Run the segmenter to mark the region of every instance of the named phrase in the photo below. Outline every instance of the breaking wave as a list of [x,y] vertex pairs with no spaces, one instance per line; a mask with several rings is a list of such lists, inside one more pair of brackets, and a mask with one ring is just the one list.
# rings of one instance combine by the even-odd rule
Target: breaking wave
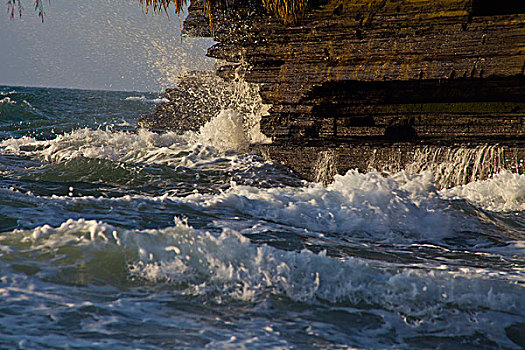
[[123,99],[126,101],[139,101],[141,102],[159,104],[164,102],[168,102],[170,101],[166,98],[153,98],[155,99],[148,98],[144,96],[130,96]]
[[305,250],[298,252],[287,252],[264,245],[256,245],[234,230],[226,229],[217,234],[195,229],[178,219],[174,226],[163,229],[141,230],[125,230],[101,222],[82,220],[67,220],[56,229],[46,225],[27,231],[15,230],[0,237],[4,259],[9,256],[32,269],[40,278],[68,284],[107,283],[120,287],[148,283],[169,283],[176,294],[196,296],[201,295],[221,303],[229,298],[252,302],[266,298],[270,294],[308,304],[326,303],[352,306],[380,308],[401,318],[407,323],[420,329],[444,333],[455,327],[454,332],[467,332],[473,327],[479,331],[488,330],[498,339],[505,341],[503,329],[494,330],[493,318],[504,313],[508,319],[517,321],[523,318],[525,308],[523,271],[498,275],[488,270],[463,267],[458,269],[436,266],[405,267],[369,262],[354,258],[339,259]]
[[[128,175],[127,165],[141,164],[146,171],[151,165],[180,169],[218,170],[233,173],[244,172],[238,185],[235,181],[218,193],[211,193],[194,188],[196,193],[183,198],[171,196],[164,190],[162,197],[204,210],[227,211],[234,214],[325,234],[343,234],[386,242],[420,240],[441,241],[472,225],[472,220],[464,221],[461,211],[454,208],[453,200],[464,200],[480,209],[494,212],[525,211],[525,175],[502,172],[489,179],[438,191],[435,186],[433,172],[427,171],[414,175],[403,171],[386,176],[373,172],[362,174],[352,169],[345,175],[336,175],[333,183],[326,186],[312,183],[306,186],[294,187],[281,186],[267,188],[255,185],[265,181],[266,174],[257,175],[265,166],[263,161],[227,152],[245,150],[250,142],[240,116],[232,111],[223,111],[219,116],[202,127],[199,133],[155,133],[140,129],[135,133],[106,130],[79,129],[48,140],[39,140],[30,137],[14,138],[0,142],[0,153],[39,159],[44,162],[72,165],[72,160],[85,159],[84,163],[74,163],[89,175],[91,169],[110,172],[137,185],[141,170],[137,169]],[[90,159],[113,162],[111,166],[91,163]],[[249,169],[253,169],[253,174],[249,175]]]
[[441,191],[441,195],[445,198],[454,199],[465,199],[477,206],[486,210],[498,212],[521,211],[525,211],[525,175],[504,171],[486,180],[473,182],[446,190]]
[[248,216],[302,228],[317,232],[369,237],[382,241],[404,239],[439,238],[451,233],[451,217],[445,213],[446,203],[441,202],[433,187],[431,174],[411,175],[402,172],[389,177],[384,177],[378,173],[361,174],[356,171],[350,171],[345,176],[337,175],[334,182],[326,187],[319,184],[296,188],[258,188],[247,186],[233,186],[228,190],[218,195],[210,196],[196,194],[188,197],[185,201],[206,206],[211,209],[226,208]]
[[16,101],[11,100],[11,98],[10,97],[6,97],[0,100],[0,104],[16,104]]

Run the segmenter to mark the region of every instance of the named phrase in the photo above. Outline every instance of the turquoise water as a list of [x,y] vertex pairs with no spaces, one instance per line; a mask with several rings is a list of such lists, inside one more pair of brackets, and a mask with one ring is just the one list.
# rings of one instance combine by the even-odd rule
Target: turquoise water
[[519,349],[525,347],[525,176],[502,172],[489,179],[447,189],[436,188],[432,173],[362,174],[352,171],[327,186],[303,181],[284,167],[242,152],[250,138],[239,119],[228,110],[199,132],[156,134],[134,128],[141,114],[150,113],[160,101],[156,94],[11,87],[0,88],[0,348],[55,349],[168,349],[223,348],[269,349]]

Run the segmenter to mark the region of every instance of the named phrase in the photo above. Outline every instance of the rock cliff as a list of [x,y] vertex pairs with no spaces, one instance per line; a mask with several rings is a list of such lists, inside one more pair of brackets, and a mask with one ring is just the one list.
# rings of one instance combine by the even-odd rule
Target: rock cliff
[[[525,153],[525,3],[507,0],[495,2],[484,0],[339,0],[313,1],[299,24],[287,25],[264,11],[258,1],[231,1],[224,11],[213,14],[211,28],[202,3],[194,1],[184,25],[186,35],[212,35],[218,43],[209,49],[208,55],[229,63],[217,70],[217,75],[227,78],[234,72],[243,76],[245,81],[259,85],[262,102],[273,106],[260,122],[262,132],[273,139],[273,144],[254,146],[255,150],[296,170],[306,178],[319,180],[321,163],[330,158],[331,165],[323,171],[329,176],[353,168],[368,170],[373,167],[382,171],[387,165],[398,170],[416,162],[424,150],[448,150],[449,155],[460,149],[471,149],[475,153],[484,145],[500,145],[501,167],[523,172]],[[445,161],[446,157],[436,155],[434,161]]]

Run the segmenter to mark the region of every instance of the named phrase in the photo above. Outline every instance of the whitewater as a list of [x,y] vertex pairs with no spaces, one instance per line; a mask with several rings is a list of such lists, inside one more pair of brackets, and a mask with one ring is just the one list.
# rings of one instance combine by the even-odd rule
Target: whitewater
[[502,170],[486,178],[459,185],[441,186],[434,171],[367,172],[350,171],[327,184],[304,181],[284,166],[249,153],[250,143],[268,141],[254,126],[253,118],[226,108],[198,131],[157,133],[135,128],[137,120],[164,100],[156,94],[0,86],[0,348],[45,349],[173,349],[520,349],[525,347],[525,176]]

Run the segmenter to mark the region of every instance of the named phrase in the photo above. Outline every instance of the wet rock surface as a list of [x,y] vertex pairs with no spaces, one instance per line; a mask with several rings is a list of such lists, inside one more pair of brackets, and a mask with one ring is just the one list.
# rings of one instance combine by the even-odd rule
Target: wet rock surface
[[[471,147],[482,144],[502,144],[518,162],[523,161],[523,149],[525,142],[525,6],[505,1],[489,4],[483,0],[406,0],[364,1],[329,0],[313,2],[300,24],[284,26],[279,19],[265,13],[257,1],[248,2],[232,1],[229,7],[215,16],[211,29],[201,1],[192,2],[189,16],[185,23],[186,35],[204,35],[207,27],[218,43],[209,49],[208,55],[231,63],[218,71],[218,75],[228,77],[234,69],[241,72],[245,80],[259,85],[262,101],[273,106],[261,122],[261,131],[273,139],[273,145],[265,146],[263,152],[271,158],[282,162],[312,180],[319,154],[329,149],[336,153],[337,173],[356,167],[365,170],[369,157],[362,157],[368,150],[391,155],[390,160],[410,158],[410,149],[439,144],[443,147]],[[513,169],[523,172],[519,166]]]
[[472,181],[485,179],[504,170],[519,173],[525,173],[525,142],[513,141],[507,143],[467,142],[384,142],[380,141],[364,142],[360,141],[348,142],[340,142],[306,143],[300,146],[293,143],[277,143],[252,146],[252,151],[260,154],[268,160],[278,160],[306,179],[317,182],[330,183],[336,174],[345,174],[348,170],[357,169],[362,172],[377,171],[385,173],[394,173],[404,170],[413,173],[419,173],[423,171],[433,171],[437,187],[450,187],[465,184]]

